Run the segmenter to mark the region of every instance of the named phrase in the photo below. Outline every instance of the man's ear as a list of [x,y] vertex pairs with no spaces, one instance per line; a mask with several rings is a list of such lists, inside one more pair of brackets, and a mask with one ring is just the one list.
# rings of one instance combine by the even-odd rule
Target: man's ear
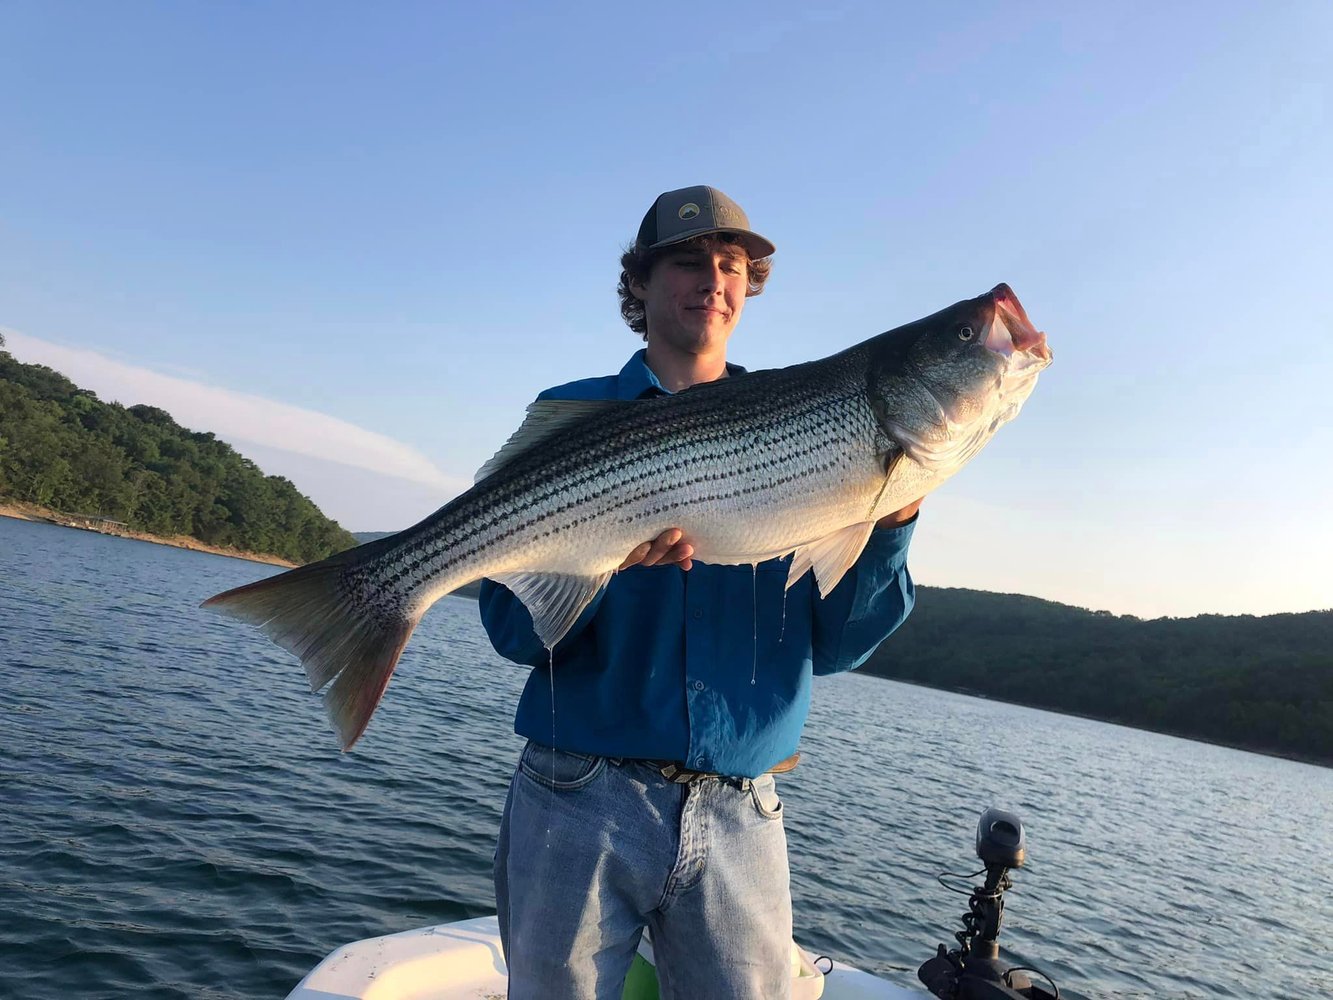
[[641,301],[645,299],[646,293],[646,287],[645,283],[632,278],[629,283],[629,289],[632,295]]

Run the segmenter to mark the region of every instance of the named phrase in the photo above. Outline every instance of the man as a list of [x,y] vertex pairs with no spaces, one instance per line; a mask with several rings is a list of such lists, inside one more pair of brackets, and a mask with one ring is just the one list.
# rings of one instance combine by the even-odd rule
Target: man
[[[479,597],[482,619],[497,652],[534,668],[518,705],[516,732],[529,739],[511,784],[495,860],[497,905],[513,1000],[533,998],[617,999],[643,929],[650,927],[662,996],[679,1000],[706,998],[770,1000],[790,996],[791,902],[782,811],[771,772],[791,769],[808,708],[812,675],[854,669],[907,617],[914,599],[905,560],[918,502],[881,520],[859,561],[827,598],[820,600],[809,573],[784,594],[787,560],[742,567],[693,564],[690,541],[675,528],[639,545],[550,655],[535,636],[527,610],[508,590],[487,580]],[[541,393],[547,399],[632,399],[681,391],[693,385],[744,373],[727,362],[727,348],[747,297],[762,292],[775,246],[751,230],[741,208],[715,188],[699,186],[664,193],[652,204],[621,264],[621,315],[647,341],[617,375],[572,382]]]

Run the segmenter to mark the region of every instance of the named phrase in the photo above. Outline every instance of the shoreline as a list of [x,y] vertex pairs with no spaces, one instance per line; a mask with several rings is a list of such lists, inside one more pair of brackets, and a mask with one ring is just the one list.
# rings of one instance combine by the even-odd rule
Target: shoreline
[[1333,759],[1325,759],[1253,745],[1225,742],[1218,739],[1184,731],[1153,727],[1106,717],[1100,717],[1047,705],[1002,698],[976,690],[932,685],[920,681],[873,673],[866,673],[862,675],[892,681],[925,689],[938,691],[1070,717],[1189,741],[1333,770]]
[[[280,557],[258,553],[247,552],[227,547],[209,545],[195,538],[183,535],[169,536],[160,536],[132,530],[118,531],[99,531],[95,532],[114,538],[124,538],[164,545],[249,561],[289,568],[295,568],[298,564]],[[62,523],[60,513],[33,503],[8,499],[0,499],[0,516],[80,530],[97,530]]]

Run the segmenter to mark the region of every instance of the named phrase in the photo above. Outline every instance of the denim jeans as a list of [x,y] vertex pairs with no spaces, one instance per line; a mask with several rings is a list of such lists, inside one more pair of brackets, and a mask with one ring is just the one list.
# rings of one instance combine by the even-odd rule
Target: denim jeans
[[530,741],[523,753],[509,789],[495,860],[495,885],[502,942],[509,970],[509,1000],[618,1000],[645,925],[650,929],[662,997],[668,1000],[781,1000],[790,996],[791,900],[782,807],[771,774],[755,779],[702,779],[689,784],[671,783],[649,765],[557,751]]

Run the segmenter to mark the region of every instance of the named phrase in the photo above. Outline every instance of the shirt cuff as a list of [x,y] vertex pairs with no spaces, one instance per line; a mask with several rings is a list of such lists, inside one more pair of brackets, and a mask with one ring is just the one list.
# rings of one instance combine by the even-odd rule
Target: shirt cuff
[[871,532],[861,559],[865,560],[868,558],[881,565],[891,565],[895,568],[900,568],[905,565],[907,552],[919,517],[919,512],[913,518],[901,525],[889,527],[877,527]]

